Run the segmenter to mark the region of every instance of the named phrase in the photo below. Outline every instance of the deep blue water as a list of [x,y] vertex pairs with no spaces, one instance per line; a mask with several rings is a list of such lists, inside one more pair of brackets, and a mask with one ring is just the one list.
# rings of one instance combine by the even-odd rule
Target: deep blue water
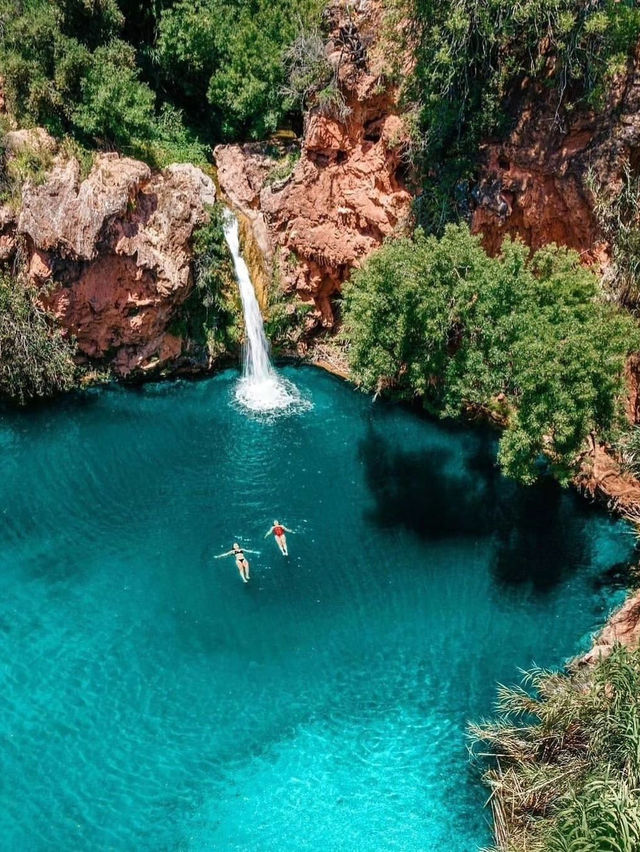
[[[448,427],[371,400],[326,374],[308,368],[285,371],[314,403],[308,412],[267,423],[249,419],[230,405],[236,373],[228,372],[206,381],[98,391],[24,414],[3,415],[0,422],[0,635],[2,639],[0,706],[0,847],[9,850],[441,850],[469,852],[490,839],[484,791],[467,759],[465,724],[491,714],[497,681],[514,682],[520,665],[556,666],[580,650],[620,595],[606,583],[612,567],[631,558],[633,540],[625,528],[569,493],[553,487],[523,490],[502,479],[494,469],[494,438],[484,431]],[[232,560],[214,560],[235,538],[262,552],[251,558],[253,580],[243,586]],[[263,535],[275,517],[296,530],[287,561]]]

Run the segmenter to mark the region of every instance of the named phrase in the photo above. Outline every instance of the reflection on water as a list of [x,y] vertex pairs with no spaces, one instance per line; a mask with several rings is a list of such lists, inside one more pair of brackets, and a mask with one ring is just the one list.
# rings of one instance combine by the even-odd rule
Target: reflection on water
[[375,500],[370,516],[373,523],[384,528],[403,527],[426,541],[465,537],[491,536],[494,543],[491,567],[497,580],[506,584],[531,583],[539,592],[551,589],[570,572],[584,566],[589,557],[589,542],[583,533],[590,511],[572,494],[567,494],[553,481],[544,481],[531,488],[520,488],[501,475],[494,461],[496,439],[482,429],[466,436],[470,452],[460,461],[456,456],[456,447],[438,447],[436,452],[426,453],[420,450],[404,450],[384,436],[384,432],[370,426],[358,449],[365,467],[367,484]]

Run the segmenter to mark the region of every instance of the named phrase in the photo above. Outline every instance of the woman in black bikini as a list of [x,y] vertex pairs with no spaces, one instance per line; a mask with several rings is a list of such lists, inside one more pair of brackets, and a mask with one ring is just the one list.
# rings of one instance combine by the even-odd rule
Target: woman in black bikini
[[[236,541],[233,545],[233,549],[229,551],[214,557],[215,559],[233,555],[235,557],[237,566],[243,582],[247,583],[250,579],[249,570],[249,564],[244,554],[245,552]],[[257,551],[247,550],[246,552],[256,553]]]

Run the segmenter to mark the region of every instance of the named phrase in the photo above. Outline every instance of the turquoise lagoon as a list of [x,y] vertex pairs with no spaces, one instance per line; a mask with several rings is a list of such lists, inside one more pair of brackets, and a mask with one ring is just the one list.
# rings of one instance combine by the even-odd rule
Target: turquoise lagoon
[[[468,852],[490,841],[490,826],[478,773],[468,762],[465,722],[492,714],[496,682],[516,682],[519,666],[558,666],[581,649],[623,592],[610,580],[632,556],[633,540],[627,529],[567,491],[549,485],[525,490],[503,479],[494,467],[495,436],[482,430],[443,425],[371,399],[318,370],[286,368],[312,408],[267,421],[245,416],[234,404],[235,371],[204,381],[105,389],[23,413],[5,413],[0,422],[0,630],[2,641],[0,708],[0,845],[7,850],[438,850]],[[232,559],[212,560],[237,540],[261,553],[251,556],[252,582],[243,586]],[[287,560],[264,535],[275,517],[295,530]]]

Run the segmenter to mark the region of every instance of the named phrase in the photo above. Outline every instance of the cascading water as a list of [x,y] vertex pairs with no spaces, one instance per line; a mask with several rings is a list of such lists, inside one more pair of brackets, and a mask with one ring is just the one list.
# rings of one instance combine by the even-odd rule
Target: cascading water
[[302,401],[299,393],[292,383],[282,378],[275,369],[270,358],[270,346],[265,334],[263,320],[248,268],[240,252],[238,220],[228,209],[224,217],[224,235],[232,256],[243,308],[246,333],[246,339],[243,349],[243,373],[236,390],[236,398],[241,405],[250,411],[272,413],[280,411],[288,411],[299,406]]

